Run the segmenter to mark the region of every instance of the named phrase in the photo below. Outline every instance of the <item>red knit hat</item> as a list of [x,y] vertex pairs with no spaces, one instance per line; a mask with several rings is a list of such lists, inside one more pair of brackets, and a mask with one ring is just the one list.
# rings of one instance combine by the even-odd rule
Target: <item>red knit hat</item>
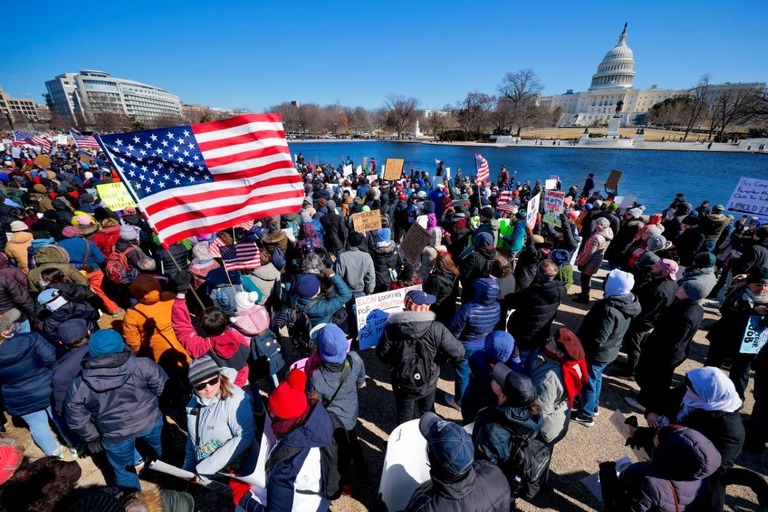
[[282,419],[294,419],[300,417],[308,409],[308,404],[305,392],[307,376],[303,371],[296,369],[290,372],[286,381],[282,382],[270,395],[268,401],[268,406],[271,413],[275,416]]

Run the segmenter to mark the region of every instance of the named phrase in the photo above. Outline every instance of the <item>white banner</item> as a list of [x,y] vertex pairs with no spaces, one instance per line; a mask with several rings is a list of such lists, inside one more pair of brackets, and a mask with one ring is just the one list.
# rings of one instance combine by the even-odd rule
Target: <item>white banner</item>
[[731,195],[725,210],[756,216],[764,216],[768,215],[768,180],[764,180],[742,177]]

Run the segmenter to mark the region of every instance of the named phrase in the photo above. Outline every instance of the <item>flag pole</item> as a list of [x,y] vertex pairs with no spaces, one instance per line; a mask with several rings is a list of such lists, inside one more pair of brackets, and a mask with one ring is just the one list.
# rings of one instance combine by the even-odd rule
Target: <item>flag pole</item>
[[[132,199],[135,201],[142,216],[146,221],[150,228],[157,237],[163,247],[167,252],[179,273],[183,271],[171,250],[169,245],[165,242],[154,225],[146,212],[141,206],[138,196],[132,187],[129,180],[127,180],[121,169],[116,163],[98,134],[94,135],[105,155],[111,163],[120,176],[125,187]],[[190,290],[202,309],[205,309],[205,306],[194,288],[190,287]]]

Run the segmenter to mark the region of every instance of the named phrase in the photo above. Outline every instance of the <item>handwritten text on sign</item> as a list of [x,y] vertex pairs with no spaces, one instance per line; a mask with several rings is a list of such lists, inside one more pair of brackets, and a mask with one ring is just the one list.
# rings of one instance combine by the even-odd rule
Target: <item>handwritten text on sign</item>
[[110,210],[116,211],[120,211],[130,206],[136,206],[136,204],[128,192],[125,186],[121,181],[117,183],[101,184],[96,186],[99,196]]
[[351,216],[353,227],[356,232],[362,233],[369,231],[378,230],[382,228],[381,215],[380,211],[376,210],[372,210],[365,212],[357,213]]
[[751,315],[747,323],[744,333],[740,349],[740,353],[747,354],[758,354],[768,339],[768,329],[762,329],[760,326],[762,317],[757,315]]
[[357,312],[357,320],[359,335],[359,345],[361,350],[377,345],[383,333],[389,313],[403,311],[405,295],[412,290],[421,290],[421,285],[409,287],[360,297],[355,300]]
[[539,210],[540,204],[540,200],[541,194],[539,193],[531,198],[528,203],[527,207],[526,216],[526,224],[529,229],[533,229],[536,223],[537,215]]
[[546,194],[544,208],[545,212],[544,221],[552,224],[556,226],[561,226],[560,215],[564,210],[564,204],[565,192],[553,190],[546,190]]
[[768,214],[768,180],[762,180],[742,177],[736,187],[726,207],[727,211],[738,212],[753,215],[764,216]]

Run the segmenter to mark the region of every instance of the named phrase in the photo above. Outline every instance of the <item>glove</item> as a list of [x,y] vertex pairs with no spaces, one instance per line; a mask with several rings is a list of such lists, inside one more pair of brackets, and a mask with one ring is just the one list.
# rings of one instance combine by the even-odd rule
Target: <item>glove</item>
[[86,443],[88,452],[92,455],[95,455],[102,452],[103,451],[103,447],[101,441],[97,439],[97,440],[89,442]]
[[188,271],[182,271],[177,273],[173,280],[174,285],[175,283],[177,293],[185,293],[189,291],[190,287],[191,277]]
[[636,429],[634,435],[626,440],[625,446],[629,446],[635,449],[645,449],[650,454],[652,450],[654,437],[656,436],[657,430],[651,427],[641,427]]
[[324,278],[329,279],[334,273],[332,269],[326,268],[321,271],[321,274]]

